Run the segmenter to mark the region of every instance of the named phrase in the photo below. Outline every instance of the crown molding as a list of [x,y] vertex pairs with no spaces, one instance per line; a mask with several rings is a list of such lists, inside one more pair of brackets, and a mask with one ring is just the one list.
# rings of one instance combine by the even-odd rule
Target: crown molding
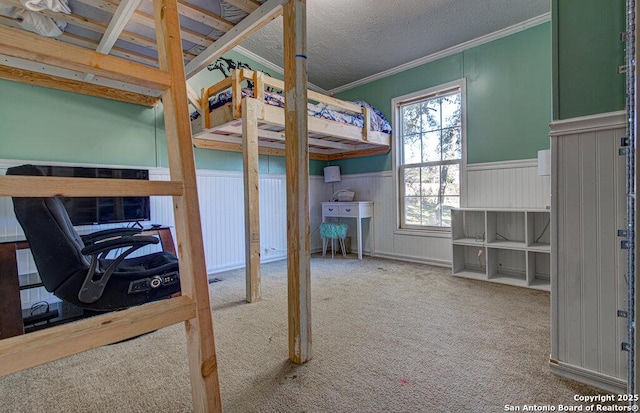
[[551,13],[549,12],[497,31],[457,45],[387,70],[347,84],[328,90],[328,94],[333,93],[338,93],[393,75],[442,58],[458,53],[525,30],[550,21],[551,19]]

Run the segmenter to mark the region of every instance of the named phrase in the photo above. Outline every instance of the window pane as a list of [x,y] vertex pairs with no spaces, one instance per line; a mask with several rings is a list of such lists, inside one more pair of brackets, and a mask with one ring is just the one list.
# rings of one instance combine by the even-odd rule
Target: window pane
[[442,160],[453,160],[462,158],[462,151],[461,142],[460,127],[454,128],[442,129]]
[[422,167],[421,170],[422,174],[421,178],[422,184],[422,196],[437,196],[439,192],[440,174],[440,166],[434,166],[432,167]]
[[452,195],[459,196],[460,194],[460,166],[456,164],[454,165],[442,165],[442,179],[443,191],[442,193],[446,196]]
[[448,196],[444,198],[442,210],[442,225],[447,227],[451,227],[451,208],[459,208],[459,196]]
[[423,143],[423,151],[422,162],[428,162],[439,161],[441,160],[440,147],[440,136],[441,132],[438,130],[437,131],[429,132],[424,134],[422,139]]
[[422,224],[428,226],[439,226],[440,222],[439,218],[440,210],[438,202],[438,197],[422,197],[422,212],[423,210]]
[[421,163],[421,144],[420,135],[419,134],[413,135],[404,136],[403,159],[403,164]]
[[408,105],[403,107],[402,112],[403,135],[415,134],[421,131],[421,103],[416,103],[418,104]]
[[456,94],[452,95],[442,98],[442,128],[446,128],[450,127],[459,126],[461,123],[461,93]]
[[400,186],[400,201],[402,212],[401,225],[431,227],[450,227],[451,209],[459,206],[461,189],[460,173],[462,156],[462,92],[458,91],[446,96],[426,98],[419,102],[401,106],[397,110],[401,120],[399,139],[398,143],[401,150]]
[[430,130],[440,129],[441,125],[440,114],[440,99],[433,99],[423,103],[422,108],[423,112],[422,116],[423,126],[423,130],[429,131]]
[[408,225],[421,225],[421,197],[404,197],[404,213],[405,223]]
[[405,168],[404,173],[404,196],[420,196],[420,168]]

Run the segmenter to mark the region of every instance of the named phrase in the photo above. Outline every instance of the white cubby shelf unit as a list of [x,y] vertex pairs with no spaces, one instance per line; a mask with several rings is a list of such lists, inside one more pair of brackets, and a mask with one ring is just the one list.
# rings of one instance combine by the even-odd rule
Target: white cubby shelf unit
[[453,275],[462,277],[550,291],[550,211],[542,209],[491,209],[461,208],[452,210],[452,265]]

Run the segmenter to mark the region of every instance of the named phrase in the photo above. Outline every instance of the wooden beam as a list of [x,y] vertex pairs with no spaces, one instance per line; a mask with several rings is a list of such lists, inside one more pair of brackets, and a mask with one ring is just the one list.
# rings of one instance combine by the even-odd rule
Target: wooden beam
[[121,1],[108,25],[108,26],[100,41],[96,51],[107,55],[123,31],[130,18],[134,13],[142,0],[121,0]]
[[254,12],[241,21],[186,65],[185,69],[188,80],[218,58],[244,41],[252,34],[274,19],[278,17],[282,14],[282,5],[290,0],[267,0]]
[[150,96],[122,90],[115,89],[75,80],[49,75],[39,73],[0,65],[0,79],[8,80],[38,86],[103,98],[150,107],[155,107],[159,101],[159,97]]
[[353,152],[344,152],[332,154],[327,154],[327,160],[339,160],[356,158],[361,157],[379,155],[386,154],[391,150],[390,146],[388,147],[384,147],[370,148],[352,151]]
[[195,317],[195,303],[188,297],[183,296],[166,300],[158,301],[140,306],[96,316],[71,323],[42,330],[27,334],[0,340],[0,377],[55,360],[105,345],[123,340]]
[[84,178],[51,177],[39,176],[0,176],[0,196],[33,197],[87,197],[110,196],[180,196],[183,192],[183,183],[179,181],[146,181],[130,179]]
[[260,258],[260,216],[259,212],[258,139],[258,116],[263,103],[251,98],[243,98],[242,103],[243,133],[242,145],[243,149],[243,166],[245,225],[245,266],[246,288],[246,301],[252,303],[261,299]]
[[233,28],[234,24],[206,10],[180,0],[178,0],[178,9],[180,14],[193,20],[216,29],[223,32],[227,32]]
[[[66,22],[75,26],[102,34],[107,30],[107,25],[98,21],[90,19],[80,15],[60,13],[46,9],[36,12],[38,13],[57,20]],[[131,32],[123,31],[123,40],[148,48],[155,49],[155,41],[146,37]],[[19,0],[3,0],[4,3],[17,7],[25,8]]]
[[135,84],[159,90],[163,90],[171,85],[171,76],[167,72],[92,51],[75,46],[64,44],[58,41],[21,30],[10,28],[0,27],[0,53],[32,61],[36,61],[67,69],[96,74],[107,78]]
[[[122,0],[112,17],[96,49],[97,52],[105,54],[109,54],[118,38],[123,31],[131,16],[140,4],[141,0]],[[90,81],[95,75],[90,73],[85,76],[85,81]]]
[[188,84],[186,85],[187,95],[188,100],[195,108],[202,116],[203,112],[201,105],[201,99],[197,94],[193,88]]
[[248,13],[252,13],[253,12],[259,8],[260,4],[254,0],[223,0],[227,3],[235,7]]
[[[207,47],[213,43],[213,40],[197,32],[183,28],[181,28],[182,39],[202,46]],[[77,2],[103,10],[109,13],[114,14],[118,7],[118,2],[107,0],[76,0]],[[139,10],[138,10],[131,16],[130,21],[155,30],[155,25],[153,16],[145,13]]]
[[[196,148],[236,152],[242,153],[242,143],[236,143],[225,141],[212,140],[204,138],[193,138],[193,144]],[[278,145],[278,147],[266,146],[259,146],[258,151],[260,155],[285,157],[285,151],[283,145]],[[309,159],[324,161],[328,161],[328,154],[321,152],[309,152]]]
[[[345,151],[349,151],[357,149],[355,145],[351,144],[348,144],[315,138],[309,138],[309,145],[314,145],[328,148],[337,149]],[[284,132],[280,132],[267,130],[259,129],[257,135],[261,138],[270,139],[276,141],[285,142],[285,137]],[[215,128],[215,131],[238,134],[242,134],[242,126],[227,126],[222,128]]]
[[[157,68],[158,66],[157,60],[148,56],[117,47],[113,47],[110,53],[111,55],[123,58],[152,67]],[[69,33],[64,33],[56,39],[66,43],[90,49],[96,49],[99,43],[93,40]]]
[[172,88],[163,91],[163,103],[167,146],[171,179],[184,182],[184,195],[173,198],[178,250],[180,265],[182,295],[192,298],[196,304],[196,317],[185,323],[189,367],[193,404],[193,410],[197,412],[222,412],[222,406],[218,376],[217,361],[204,250],[197,187],[194,157],[189,119],[189,114],[180,31],[178,9],[175,0],[154,0],[154,11],[160,68],[170,73]]
[[307,113],[307,52],[306,29],[306,0],[291,0],[284,7],[283,23],[285,80],[285,118],[287,206],[288,226],[287,230],[288,246],[287,250],[289,359],[294,363],[303,364],[312,358],[311,318],[309,192],[309,167]]

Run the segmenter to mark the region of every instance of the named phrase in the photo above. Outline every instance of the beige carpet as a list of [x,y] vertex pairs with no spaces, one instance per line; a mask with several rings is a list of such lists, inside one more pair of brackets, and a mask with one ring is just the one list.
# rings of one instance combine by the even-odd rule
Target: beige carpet
[[[312,291],[313,359],[300,367],[287,362],[286,261],[262,265],[263,301],[253,304],[244,303],[244,269],[215,275],[222,281],[210,285],[223,403],[226,412],[504,412],[504,404],[572,404],[573,394],[598,394],[597,390],[551,375],[547,364],[549,353],[549,293],[451,277],[449,269],[366,257],[363,261],[351,258],[312,258]],[[0,412],[191,412],[191,401],[182,325],[176,325],[128,342],[107,346],[0,379]]]

